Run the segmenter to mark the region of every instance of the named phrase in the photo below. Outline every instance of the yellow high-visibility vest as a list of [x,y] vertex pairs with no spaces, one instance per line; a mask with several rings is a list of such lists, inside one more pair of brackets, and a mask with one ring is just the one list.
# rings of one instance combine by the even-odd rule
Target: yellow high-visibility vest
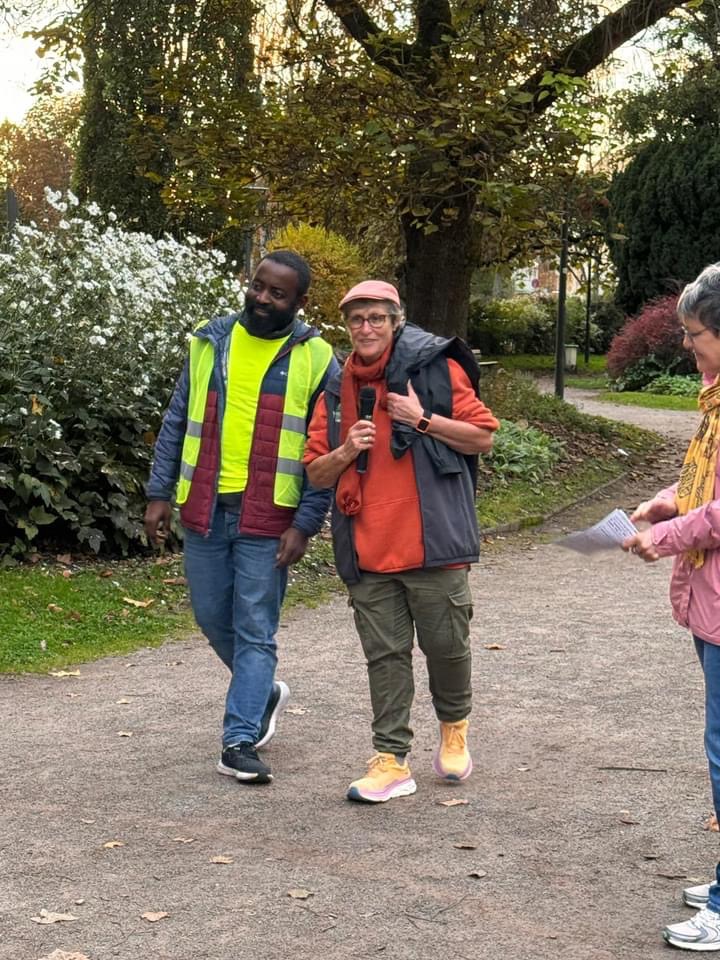
[[[307,415],[310,399],[319,386],[332,357],[332,347],[318,336],[302,341],[291,348],[282,422],[279,439],[273,499],[275,506],[296,508],[300,499],[304,469],[302,462],[305,441]],[[188,416],[181,457],[180,473],[176,496],[177,504],[183,504],[188,500],[194,472],[198,462],[209,385],[214,363],[214,348],[211,341],[193,336],[190,347]]]

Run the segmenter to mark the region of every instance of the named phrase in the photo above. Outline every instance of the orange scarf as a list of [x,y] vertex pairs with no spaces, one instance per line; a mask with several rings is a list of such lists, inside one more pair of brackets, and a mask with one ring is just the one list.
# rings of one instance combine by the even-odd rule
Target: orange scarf
[[[363,364],[354,352],[347,358],[343,371],[340,396],[341,422],[340,443],[344,443],[350,429],[358,420],[359,391],[362,385],[380,381],[375,404],[386,408],[387,388],[383,377],[393,346],[392,342],[379,359],[370,364]],[[362,505],[361,475],[357,471],[355,461],[340,476],[336,490],[336,502],[340,511],[347,516],[352,516],[358,513]]]

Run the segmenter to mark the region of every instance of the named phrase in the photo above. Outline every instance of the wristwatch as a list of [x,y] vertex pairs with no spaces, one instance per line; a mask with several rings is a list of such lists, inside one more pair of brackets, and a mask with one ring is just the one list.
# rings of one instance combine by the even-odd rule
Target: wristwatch
[[423,410],[423,414],[417,422],[415,426],[415,430],[421,433],[426,433],[429,427],[430,423],[430,419],[432,415],[432,412],[427,410]]

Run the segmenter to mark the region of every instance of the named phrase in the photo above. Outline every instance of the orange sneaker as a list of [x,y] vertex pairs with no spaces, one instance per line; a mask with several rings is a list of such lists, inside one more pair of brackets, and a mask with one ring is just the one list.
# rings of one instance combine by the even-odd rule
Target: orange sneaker
[[366,776],[351,783],[347,793],[347,798],[356,801],[374,803],[380,803],[398,797],[408,796],[416,792],[416,784],[411,775],[407,759],[403,764],[399,763],[394,755],[389,753],[377,753],[368,763],[368,772]]
[[433,759],[433,769],[438,776],[449,781],[462,781],[468,778],[472,770],[473,766],[471,757],[467,747],[467,733],[469,725],[469,720],[465,719],[457,722],[440,722],[440,728],[441,740]]

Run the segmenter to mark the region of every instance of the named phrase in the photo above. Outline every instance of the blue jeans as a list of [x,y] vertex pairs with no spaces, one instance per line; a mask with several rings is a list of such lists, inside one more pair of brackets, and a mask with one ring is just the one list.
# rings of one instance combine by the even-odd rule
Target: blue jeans
[[[697,654],[704,673],[705,687],[705,731],[704,740],[706,755],[708,760],[714,810],[720,818],[720,646],[694,637]],[[715,869],[715,882],[711,884],[708,908],[720,914],[720,862]]]
[[198,625],[219,657],[231,671],[223,724],[223,747],[244,741],[256,742],[263,714],[271,693],[277,660],[276,640],[280,611],[287,584],[287,569],[275,567],[279,539],[242,535],[238,529],[238,513],[217,507],[209,536],[204,537],[190,530],[185,531],[185,566],[193,612]]

